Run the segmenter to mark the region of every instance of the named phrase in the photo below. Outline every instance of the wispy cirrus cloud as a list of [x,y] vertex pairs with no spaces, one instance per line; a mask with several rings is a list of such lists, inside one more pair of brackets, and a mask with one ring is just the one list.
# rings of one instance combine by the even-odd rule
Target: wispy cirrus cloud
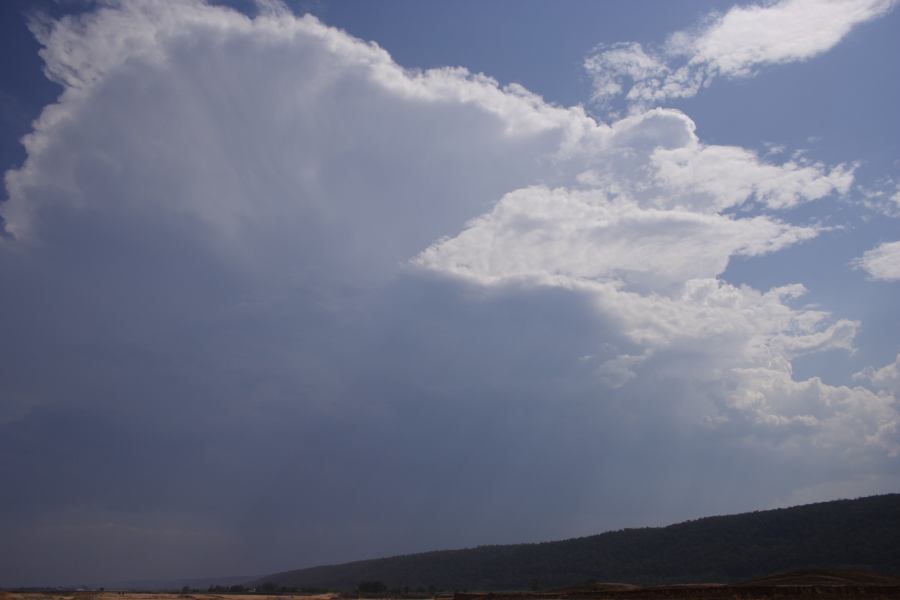
[[892,177],[885,177],[869,185],[860,185],[857,189],[861,197],[859,203],[866,208],[885,217],[894,218],[900,218],[900,183],[896,182]]
[[780,0],[776,2],[743,5],[731,8],[724,14],[711,13],[696,28],[673,33],[661,47],[646,47],[634,42],[599,45],[585,58],[584,65],[594,82],[594,100],[603,103],[623,94],[629,104],[641,107],[656,105],[670,99],[692,97],[718,77],[735,78],[751,77],[762,66],[803,61],[830,50],[858,25],[883,15],[896,6],[896,0]]

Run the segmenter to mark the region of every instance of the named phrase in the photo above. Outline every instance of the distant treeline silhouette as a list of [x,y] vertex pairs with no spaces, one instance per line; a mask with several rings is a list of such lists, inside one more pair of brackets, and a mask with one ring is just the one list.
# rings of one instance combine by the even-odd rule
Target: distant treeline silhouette
[[357,591],[361,582],[378,582],[388,589],[467,591],[549,589],[601,581],[618,581],[641,584],[708,582],[735,582],[793,569],[828,567],[870,570],[890,574],[900,574],[900,493],[849,500],[833,501],[781,509],[699,519],[665,527],[628,529],[561,541],[532,544],[484,546],[471,549],[429,552],[296,570],[269,575],[259,580],[279,587]]

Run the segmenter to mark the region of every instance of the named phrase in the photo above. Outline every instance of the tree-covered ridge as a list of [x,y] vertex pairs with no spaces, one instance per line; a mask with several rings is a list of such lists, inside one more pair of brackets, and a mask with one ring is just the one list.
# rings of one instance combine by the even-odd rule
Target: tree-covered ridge
[[485,546],[470,549],[438,551],[296,570],[271,575],[261,579],[284,585],[341,590],[354,590],[360,582],[382,582],[391,589],[488,590],[551,588],[582,584],[589,581],[623,581],[642,584],[705,582],[734,582],[792,569],[838,567],[900,574],[900,493],[725,516],[710,517],[663,527],[627,529],[580,538],[533,544]]

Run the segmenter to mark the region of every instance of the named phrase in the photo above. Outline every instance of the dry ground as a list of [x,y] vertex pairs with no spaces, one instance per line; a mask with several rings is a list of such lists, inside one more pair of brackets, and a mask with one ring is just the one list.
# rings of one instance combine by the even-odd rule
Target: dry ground
[[0,592],[0,600],[334,600],[338,599],[338,594],[330,594],[307,595],[297,594],[271,595],[195,593],[147,593],[106,591],[102,592],[90,591],[78,591],[76,592]]
[[[900,585],[761,585],[755,584],[739,586],[702,585],[663,586],[642,588],[628,585],[600,586],[591,590],[570,591],[561,593],[480,593],[442,595],[435,600],[900,600]],[[0,600],[338,600],[341,596],[337,594],[303,595],[247,595],[200,593],[142,593],[107,591],[102,592],[81,591],[77,592],[0,592]]]

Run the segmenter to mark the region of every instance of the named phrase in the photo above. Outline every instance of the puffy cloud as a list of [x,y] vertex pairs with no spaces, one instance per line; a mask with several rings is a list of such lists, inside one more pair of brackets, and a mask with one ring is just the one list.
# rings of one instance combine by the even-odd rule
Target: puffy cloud
[[741,147],[704,144],[696,135],[694,122],[681,111],[657,108],[616,121],[601,135],[592,136],[581,152],[585,171],[577,175],[577,181],[584,185],[608,190],[616,194],[626,194],[641,206],[665,209],[676,208],[713,214],[748,203],[754,203],[770,209],[787,209],[834,194],[846,194],[854,180],[855,165],[842,164],[829,168],[820,163],[798,159],[776,164],[762,159],[754,152]]
[[641,105],[661,102],[668,98],[692,97],[717,77],[749,77],[761,66],[806,60],[833,48],[857,25],[884,15],[896,4],[895,0],[781,0],[777,2],[732,7],[724,15],[710,14],[696,29],[673,33],[662,48],[648,51],[638,44],[599,45],[585,60],[584,65],[594,81],[594,98],[601,101],[620,95],[627,89],[626,97],[631,102]]
[[857,258],[853,263],[856,268],[863,270],[873,279],[877,280],[890,281],[900,280],[900,241],[895,242],[885,242],[865,252],[862,257]]
[[894,362],[879,369],[869,367],[862,371],[854,375],[854,379],[861,382],[868,382],[876,391],[896,397],[900,394],[900,355],[898,355]]
[[[435,170],[450,171],[440,161],[470,161],[470,168],[497,171],[497,190],[509,189],[504,170],[517,171],[516,181],[529,181],[524,174],[537,165],[523,163],[551,153],[575,139],[603,132],[582,110],[552,107],[516,84],[501,90],[494,80],[455,67],[410,73],[394,63],[385,51],[323,26],[311,16],[298,18],[285,14],[266,14],[252,20],[234,11],[214,10],[200,2],[121,2],[85,15],[65,17],[39,31],[48,76],[66,86],[59,103],[46,109],[25,142],[30,157],[24,167],[7,175],[8,202],[2,207],[7,230],[18,237],[27,236],[31,218],[43,208],[37,194],[30,192],[40,168],[56,167],[60,171],[53,182],[73,206],[105,201],[108,194],[86,194],[79,189],[95,170],[117,170],[125,177],[138,166],[166,171],[166,184],[173,185],[202,171],[212,175],[201,190],[176,189],[146,199],[195,217],[214,229],[234,234],[246,220],[267,211],[252,211],[245,202],[274,203],[287,195],[299,198],[317,195],[322,180],[346,189],[340,200],[330,196],[327,207],[310,207],[311,202],[281,202],[281,210],[318,210],[326,220],[339,220],[342,211],[368,210],[351,187],[388,161],[409,160],[410,175],[427,181]],[[128,155],[95,153],[73,157],[55,153],[48,136],[82,135],[87,146],[94,149],[103,132],[74,131],[76,119],[81,127],[91,120],[128,130],[145,127],[159,134],[142,140],[126,140]],[[494,197],[447,191],[456,201],[434,201],[434,210],[475,211]],[[158,93],[157,107],[131,115],[125,107],[105,115],[105,103],[132,94],[127,100],[137,103],[145,93]],[[298,60],[272,58],[271,73],[253,75],[252,61],[268,56],[278,46],[291,47]],[[369,162],[349,177],[327,170],[341,157],[370,156]],[[426,137],[446,155],[420,165],[410,145]],[[406,109],[417,132],[390,131],[376,121],[396,119],[395,111]],[[284,187],[276,198],[247,188],[265,181],[270,171],[278,174]],[[481,136],[487,145],[481,155],[465,157],[458,139]],[[244,129],[222,127],[237,115],[253,117]],[[168,154],[175,144],[195,150],[173,160]],[[331,114],[311,116],[317,106],[333,101]],[[139,89],[122,89],[139,71],[143,79]],[[227,161],[240,163],[237,171],[212,172]],[[182,119],[180,134],[166,120],[169,113]],[[384,200],[408,202],[413,194],[394,193]],[[208,71],[196,74],[198,55],[209,61]],[[225,37],[247,47],[239,49],[217,45]],[[443,222],[442,215],[428,214],[428,221]],[[395,147],[391,155],[371,148]]]
[[790,161],[778,166],[761,162],[754,153],[743,148],[722,146],[704,146],[696,144],[688,147],[676,149],[656,149],[652,158],[658,171],[658,177],[680,197],[703,194],[715,200],[717,209],[722,209],[742,203],[750,196],[771,208],[782,209],[794,207],[800,202],[819,199],[835,192],[846,194],[853,181],[853,166],[839,165],[828,171],[820,164],[806,164]]
[[[399,551],[575,535],[601,529],[768,505],[800,489],[888,471],[895,442],[896,402],[892,393],[793,380],[790,360],[814,350],[850,349],[859,324],[798,303],[802,285],[760,291],[721,279],[730,257],[769,254],[822,233],[817,227],[786,223],[768,212],[846,189],[850,167],[766,162],[747,150],[702,144],[689,117],[675,110],[651,110],[607,125],[576,108],[553,107],[528,91],[456,68],[415,71],[400,68],[384,50],[274,4],[256,19],[197,1],[107,2],[92,13],[36,24],[49,75],[65,86],[59,102],[45,109],[26,141],[27,162],[6,175],[7,199],[0,207],[9,235],[0,239],[0,317],[5,335],[0,354],[0,477],[21,492],[3,499],[2,579],[15,582],[105,578],[101,565],[113,565],[121,577],[187,576],[205,572],[260,572]],[[126,548],[153,548],[151,557],[124,553]],[[534,493],[534,480],[546,481],[548,493]]]
[[698,278],[714,277],[723,272],[731,255],[753,256],[771,252],[817,235],[816,229],[791,226],[766,217],[734,219],[726,216],[679,209],[644,208],[622,195],[612,197],[595,190],[579,191],[533,187],[515,191],[503,197],[489,213],[471,222],[460,235],[439,242],[422,253],[416,260],[421,265],[485,281],[521,277],[545,278],[558,276],[604,281],[620,281],[644,286],[663,287]]
[[876,394],[863,387],[834,386],[825,384],[817,377],[802,381],[794,381],[786,370],[756,369],[738,369],[733,372],[739,381],[736,391],[729,397],[729,407],[737,409],[735,417],[752,419],[756,425],[762,425],[756,435],[763,435],[767,428],[774,437],[783,439],[789,436],[812,434],[812,443],[819,448],[840,448],[846,451],[858,451],[860,445],[876,444],[881,446],[892,456],[900,455],[900,421],[898,417],[896,400],[892,396]]

